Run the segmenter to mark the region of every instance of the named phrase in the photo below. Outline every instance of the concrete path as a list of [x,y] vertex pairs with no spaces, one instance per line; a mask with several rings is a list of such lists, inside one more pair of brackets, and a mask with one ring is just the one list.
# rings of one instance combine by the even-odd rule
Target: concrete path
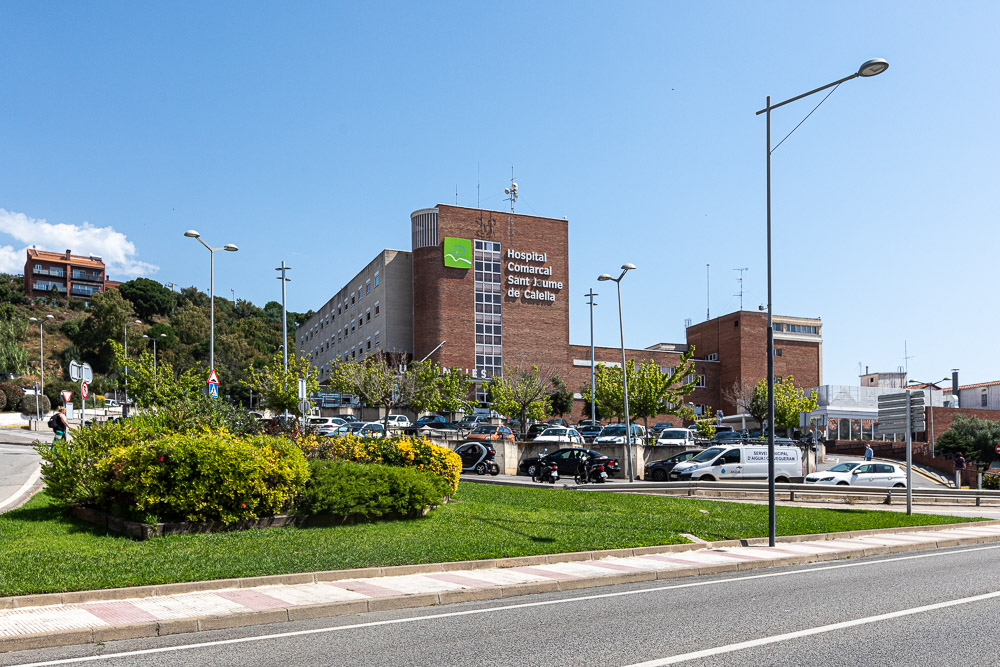
[[466,562],[312,573],[98,591],[0,598],[0,652],[167,635],[413,607],[421,607],[559,591],[879,555],[934,548],[1000,542],[1000,520],[956,526],[898,529],[780,538],[776,547],[768,547],[765,540],[690,544]]

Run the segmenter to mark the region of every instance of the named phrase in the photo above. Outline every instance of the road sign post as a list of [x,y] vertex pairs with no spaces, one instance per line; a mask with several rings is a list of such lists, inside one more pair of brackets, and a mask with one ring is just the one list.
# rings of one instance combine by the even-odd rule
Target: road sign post
[[883,394],[878,397],[878,433],[884,435],[891,435],[905,434],[906,444],[907,482],[907,515],[911,514],[912,508],[912,471],[912,432],[926,432],[926,426],[924,404],[924,390],[914,391],[908,389],[902,392],[891,394]]
[[212,367],[207,383],[207,388],[209,397],[214,398],[219,398],[219,379],[215,369]]
[[72,396],[72,391],[68,390],[62,390],[61,393],[61,397],[65,405],[71,400]]

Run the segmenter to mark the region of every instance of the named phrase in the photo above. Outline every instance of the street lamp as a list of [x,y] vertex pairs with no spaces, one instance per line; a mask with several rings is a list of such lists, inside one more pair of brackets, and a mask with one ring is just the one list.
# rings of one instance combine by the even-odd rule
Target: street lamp
[[50,314],[45,316],[44,318],[38,318],[32,317],[28,319],[30,321],[39,323],[40,341],[40,392],[44,395],[44,373],[43,330],[44,321],[54,319],[54,316]]
[[[155,337],[149,338],[151,337],[145,334],[142,337],[146,339],[152,340],[154,351],[153,359],[154,363],[154,389],[155,389],[157,382],[156,368],[157,360],[156,348],[157,344],[157,338]],[[166,338],[166,333],[161,333],[158,338]]]
[[615,278],[608,274],[602,274],[597,277],[598,281],[606,281],[610,280],[616,282],[618,294],[618,304],[621,342],[622,362],[622,377],[625,420],[628,473],[629,482],[633,482],[635,475],[634,470],[635,466],[630,424],[628,400],[627,370],[626,366],[621,299],[620,283],[628,271],[636,269],[635,264],[627,263],[621,266],[622,271],[619,277]]
[[210,246],[201,239],[200,233],[194,230],[187,230],[183,236],[197,239],[210,253],[210,360],[209,362],[210,370],[214,370],[214,267],[214,253],[220,250],[232,252],[238,251],[238,247],[234,244],[227,244],[219,248],[214,248]]
[[124,353],[126,365],[125,366],[125,403],[127,406],[129,401],[128,394],[128,360],[127,337],[127,330],[130,325],[135,324],[142,324],[141,320],[133,320],[135,321],[125,323],[124,328]]
[[594,346],[593,323],[593,309],[597,304],[593,298],[599,294],[593,292],[592,287],[586,295],[588,298],[588,304],[590,307],[590,330],[591,348],[590,352],[591,368],[591,402],[590,417],[592,422],[597,423],[595,399],[595,357]]
[[[292,268],[287,266],[283,259],[280,267],[275,268],[276,271],[280,271],[281,275],[276,277],[282,284],[282,321],[283,343],[281,347],[283,354],[283,369],[285,376],[287,382],[287,322],[286,297],[286,285],[291,279],[286,277],[286,272]],[[284,417],[287,423],[288,415],[287,408],[284,412]]]
[[767,420],[769,507],[769,546],[775,546],[776,534],[774,466],[774,414],[775,410],[774,393],[774,357],[772,281],[771,206],[771,155],[773,151],[771,147],[771,111],[777,108],[858,77],[872,77],[884,72],[888,67],[887,60],[876,58],[864,62],[856,72],[846,77],[807,92],[772,105],[770,96],[766,96],[766,105],[764,109],[757,111],[755,115],[766,114],[766,209],[767,281],[767,307],[768,315],[767,338],[767,373],[768,405]]

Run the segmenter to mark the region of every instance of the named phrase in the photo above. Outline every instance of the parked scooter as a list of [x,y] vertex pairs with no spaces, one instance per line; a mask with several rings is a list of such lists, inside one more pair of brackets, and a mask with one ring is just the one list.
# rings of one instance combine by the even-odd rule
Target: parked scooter
[[536,471],[532,478],[532,482],[548,482],[555,484],[559,478],[558,467],[556,463],[544,460],[547,450],[543,450],[540,456],[536,467]]
[[584,484],[589,482],[596,483],[604,483],[608,476],[603,463],[592,463],[589,456],[582,456],[579,462],[576,475],[573,477],[576,484]]

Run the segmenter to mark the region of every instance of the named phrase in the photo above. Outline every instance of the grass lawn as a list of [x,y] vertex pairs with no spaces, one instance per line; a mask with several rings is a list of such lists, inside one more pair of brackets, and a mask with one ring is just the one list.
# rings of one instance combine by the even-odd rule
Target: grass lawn
[[[42,492],[23,507],[0,515],[0,596],[93,589],[363,567],[451,561],[679,543],[687,542],[681,531],[711,540],[767,536],[767,505],[622,494],[593,493],[462,483],[453,501],[420,519],[323,528],[282,528],[218,534],[170,536],[140,542],[108,533],[68,516]],[[785,535],[962,522],[963,518],[847,509],[778,508],[778,534]]]

